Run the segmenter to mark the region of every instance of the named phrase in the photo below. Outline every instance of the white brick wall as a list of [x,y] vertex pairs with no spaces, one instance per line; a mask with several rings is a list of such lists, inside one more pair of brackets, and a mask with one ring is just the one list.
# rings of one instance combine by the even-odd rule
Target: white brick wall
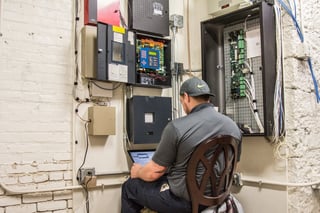
[[53,193],[54,199],[55,200],[71,200],[72,198],[72,192],[70,191],[57,191]]
[[12,205],[16,205],[21,203],[21,196],[0,196],[0,207],[2,207]]
[[[319,170],[320,172],[320,157],[319,153],[320,145],[320,122],[320,104],[317,104],[314,92],[314,87],[307,63],[291,57],[298,49],[300,41],[296,31],[289,16],[285,14],[284,19],[285,53],[287,58],[285,60],[285,98],[286,126],[287,130],[286,141],[291,148],[289,152],[290,156],[288,163],[288,178],[290,182],[294,182],[303,183],[317,181],[320,179]],[[304,33],[305,42],[310,49],[314,70],[318,83],[320,83],[320,61],[319,57],[320,45],[319,35],[320,31],[320,14],[319,12],[320,6],[316,0],[298,1],[297,17]],[[316,212],[320,212],[319,195],[313,191],[310,187],[299,187],[297,188],[289,187],[288,194],[288,212],[292,213],[301,212],[311,213]],[[302,5],[302,16],[300,16],[301,7]]]
[[57,201],[52,201],[40,202],[36,205],[38,205],[38,211],[43,211],[62,210],[67,208],[67,201],[63,200],[59,200]]
[[37,211],[37,208],[35,203],[33,204],[24,204],[15,206],[11,206],[4,208],[6,209],[6,213],[32,213]]
[[[74,68],[73,67],[73,5],[74,1],[70,0],[51,1],[47,0],[3,0],[0,17],[1,21],[0,52],[0,98],[0,182],[4,183],[16,190],[27,190],[57,187],[63,187],[70,184],[72,177],[72,93]],[[5,196],[3,190],[0,188],[0,213],[39,212],[71,212],[68,204],[72,198],[69,193],[50,192],[46,193],[11,196]]]
[[53,193],[51,192],[47,192],[45,193],[31,194],[27,194],[23,195],[22,200],[23,203],[35,203],[45,201],[49,201],[53,199]]

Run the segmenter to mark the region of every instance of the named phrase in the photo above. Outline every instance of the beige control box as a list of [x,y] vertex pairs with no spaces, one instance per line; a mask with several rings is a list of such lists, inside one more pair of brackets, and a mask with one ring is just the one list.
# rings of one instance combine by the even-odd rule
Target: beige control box
[[88,118],[91,122],[89,123],[88,128],[89,135],[101,136],[102,135],[115,135],[115,107],[101,106],[92,106],[88,108]]
[[81,50],[82,54],[81,55],[81,71],[82,75],[86,78],[95,78],[96,76],[97,62],[97,53],[96,49],[97,35],[97,27],[95,26],[91,26],[87,25],[89,26],[84,26],[81,31]]

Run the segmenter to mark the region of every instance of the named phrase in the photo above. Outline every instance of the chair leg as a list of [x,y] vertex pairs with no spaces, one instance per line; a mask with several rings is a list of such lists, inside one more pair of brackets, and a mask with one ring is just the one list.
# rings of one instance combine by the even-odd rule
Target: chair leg
[[192,213],[198,213],[199,209],[199,208],[198,204],[194,205],[196,204],[192,204]]

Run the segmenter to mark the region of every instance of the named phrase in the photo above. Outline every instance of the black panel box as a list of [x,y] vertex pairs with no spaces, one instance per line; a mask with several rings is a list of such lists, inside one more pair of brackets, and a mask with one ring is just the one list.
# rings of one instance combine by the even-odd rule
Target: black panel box
[[127,119],[127,128],[129,140],[135,144],[154,144],[159,143],[163,129],[170,122],[172,118],[171,101],[170,97],[141,96],[140,96],[134,96],[128,100],[127,105],[128,112]]
[[135,81],[135,33],[128,31],[124,28],[110,25],[102,23],[97,23],[97,66],[96,79],[103,81],[112,81],[128,83],[134,83]]
[[129,28],[137,31],[147,33],[164,36],[169,36],[169,0],[128,0],[128,16]]

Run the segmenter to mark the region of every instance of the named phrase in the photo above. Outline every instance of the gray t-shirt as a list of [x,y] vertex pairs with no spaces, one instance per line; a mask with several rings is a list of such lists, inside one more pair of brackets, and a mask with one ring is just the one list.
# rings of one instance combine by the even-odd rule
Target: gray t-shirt
[[[194,149],[198,144],[212,136],[225,135],[230,135],[241,141],[241,133],[235,122],[228,117],[216,111],[212,104],[206,103],[196,106],[188,115],[170,122],[167,125],[163,131],[160,142],[154,155],[153,156],[152,160],[158,164],[169,168],[167,176],[170,190],[177,196],[190,201],[185,180],[188,161]],[[239,144],[239,150],[241,150],[241,144]],[[239,152],[238,156],[240,156]]]

